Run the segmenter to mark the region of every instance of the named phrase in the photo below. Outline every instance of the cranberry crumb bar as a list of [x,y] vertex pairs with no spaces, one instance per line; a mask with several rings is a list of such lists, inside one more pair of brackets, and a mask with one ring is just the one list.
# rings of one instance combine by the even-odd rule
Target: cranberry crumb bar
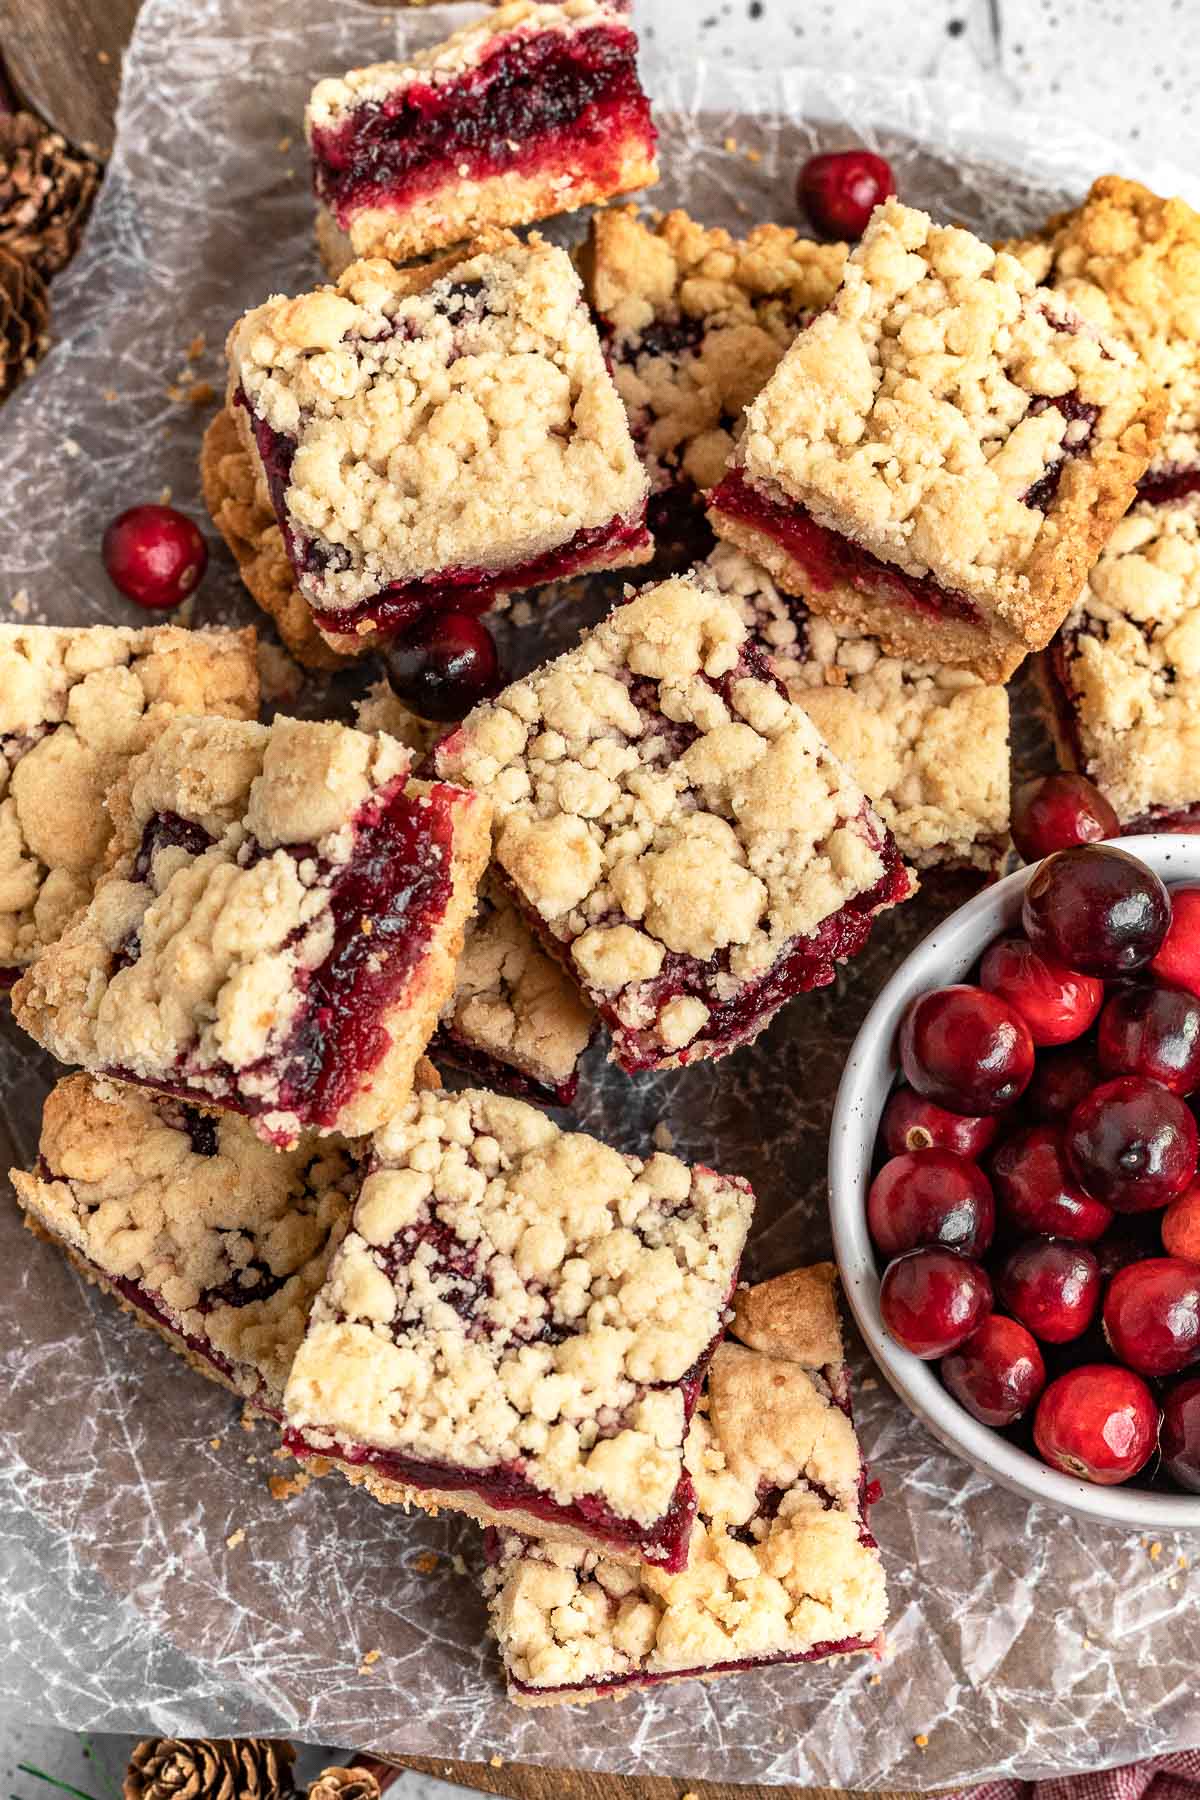
[[618,387],[651,482],[650,519],[661,567],[682,567],[712,546],[712,532],[704,517],[701,494],[721,478],[745,408],[769,378],[800,327],[834,297],[847,257],[845,245],[816,243],[771,223],[756,226],[743,239],[700,225],[679,209],[651,224],[639,219],[633,207],[612,207],[594,214],[581,261],[589,300],[600,321]]
[[335,265],[350,256],[385,256],[400,262],[457,244],[485,226],[519,226],[646,186],[657,180],[656,136],[637,73],[637,40],[630,23],[602,0],[569,0],[557,5],[514,0],[407,61],[377,64],[317,83],[305,119],[318,205],[318,243]]
[[877,638],[809,611],[803,601],[782,594],[767,573],[731,544],[719,544],[697,573],[739,603],[749,629],[794,702],[804,708],[835,755],[846,765],[894,836],[901,855],[919,870],[942,866],[996,872],[1008,845],[1010,788],[1009,703],[1007,690],[960,667],[914,662],[887,654]]
[[133,763],[108,799],[114,822],[113,859],[88,908],[13,989],[17,1021],[63,1061],[146,1085],[184,1100],[242,1112],[265,1139],[287,1145],[306,1127],[354,1134],[371,1130],[408,1096],[417,1062],[452,985],[454,964],[488,850],[489,806],[483,797],[441,784],[409,782],[411,754],[392,739],[333,724],[279,718],[273,726],[182,718],[167,723],[154,746]]
[[501,593],[588,571],[643,562],[653,553],[645,522],[647,484],[575,272],[566,253],[535,238],[527,245],[497,232],[459,256],[405,271],[379,260],[353,264],[337,284],[291,300],[277,296],[243,317],[230,335],[231,399],[263,470],[300,591],[328,644],[348,654],[407,627],[431,609],[484,610]]
[[209,713],[247,720],[258,714],[259,690],[253,630],[188,631],[171,625],[141,629],[107,626],[61,628],[32,625],[0,625],[0,986],[8,986],[88,901],[109,844],[110,825],[103,798],[131,756],[145,746],[172,712]]
[[683,1464],[684,1440],[706,1367],[724,1326],[754,1200],[747,1184],[659,1153],[641,1162],[580,1133],[563,1132],[537,1108],[480,1089],[455,1094],[419,1093],[377,1132],[351,1226],[316,1302],[287,1386],[285,1446],[298,1456],[329,1459],[385,1503],[448,1506],[477,1518],[675,1569],[683,1566],[696,1500]]
[[801,708],[790,703],[751,643],[740,611],[729,598],[681,577],[653,587],[613,611],[576,649],[535,671],[471,713],[434,751],[437,772],[487,792],[496,805],[495,859],[530,921],[566,964],[613,1033],[613,1056],[630,1072],[721,1056],[755,1037],[789,996],[833,980],[835,963],[863,947],[876,912],[908,896],[912,883],[887,830]]
[[349,1222],[355,1168],[345,1149],[330,1140],[312,1140],[284,1153],[263,1144],[240,1117],[208,1111],[116,1082],[76,1074],[61,1081],[45,1101],[38,1164],[33,1174],[14,1169],[11,1178],[31,1230],[56,1242],[78,1270],[141,1322],[155,1330],[199,1372],[254,1403],[256,1409],[280,1421],[284,1384],[334,1249]]
[[691,1424],[685,1459],[699,1502],[687,1568],[678,1573],[619,1565],[594,1548],[529,1540],[508,1529],[490,1532],[485,1588],[512,1698],[519,1706],[590,1702],[666,1682],[879,1650],[887,1610],[884,1569],[865,1520],[870,1492],[850,1415],[849,1378],[843,1360],[831,1265],[818,1265],[739,1292],[733,1340],[720,1344],[710,1367],[706,1396]]
[[871,632],[894,654],[966,666],[987,680],[1005,680],[1029,650],[1044,648],[1076,600],[1088,570],[1132,498],[1158,436],[1165,403],[1128,345],[1102,335],[1005,253],[997,253],[961,228],[936,226],[925,214],[890,200],[876,211],[833,303],[800,334],[751,408],[728,471],[710,498],[714,528],[767,567],[786,591],[803,593],[812,609]]

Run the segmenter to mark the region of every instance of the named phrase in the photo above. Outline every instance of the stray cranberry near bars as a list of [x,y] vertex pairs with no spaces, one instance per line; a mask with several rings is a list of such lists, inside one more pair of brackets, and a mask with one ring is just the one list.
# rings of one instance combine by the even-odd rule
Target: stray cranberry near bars
[[327,1459],[385,1503],[446,1507],[564,1542],[599,1546],[618,1560],[682,1568],[696,1503],[683,1446],[705,1371],[725,1324],[754,1201],[748,1184],[658,1153],[641,1162],[580,1133],[562,1131],[538,1109],[479,1089],[453,1094],[419,1093],[375,1134],[349,1233],[333,1262],[287,1384],[285,1445],[298,1457]]
[[434,750],[438,774],[484,790],[495,801],[495,862],[529,921],[565,963],[613,1034],[613,1057],[631,1072],[722,1056],[757,1035],[787,998],[833,980],[836,963],[863,947],[877,912],[909,896],[914,884],[886,828],[800,707],[790,704],[751,642],[740,611],[727,597],[681,578],[659,584],[614,610],[582,643],[477,709]]
[[831,1265],[817,1265],[738,1292],[732,1338],[719,1345],[710,1367],[705,1397],[691,1425],[684,1459],[699,1502],[686,1570],[630,1569],[593,1548],[528,1539],[508,1529],[490,1533],[485,1590],[513,1701],[522,1707],[595,1701],[667,1682],[879,1650],[886,1613],[885,1571],[866,1522],[870,1490],[850,1415],[849,1375],[843,1360]]
[[187,1102],[242,1112],[265,1139],[288,1145],[306,1128],[355,1134],[377,1126],[410,1092],[416,1065],[453,983],[454,965],[488,851],[489,805],[482,797],[442,784],[409,781],[411,753],[393,740],[331,724],[281,718],[272,726],[182,718],[169,721],[153,747],[133,762],[108,799],[114,822],[113,859],[89,906],[13,989],[16,1020],[59,1059],[157,1089]]
[[577,277],[566,253],[534,238],[527,245],[499,232],[458,257],[404,271],[380,260],[353,264],[337,284],[293,300],[277,297],[244,316],[229,337],[230,398],[269,489],[298,585],[325,640],[337,650],[354,655],[438,610],[483,611],[503,593],[585,572],[643,562],[653,553],[645,522],[647,485]]
[[1037,287],[1023,265],[958,228],[937,226],[926,215],[891,200],[878,209],[833,301],[800,335],[752,406],[727,473],[711,497],[710,517],[717,531],[766,566],[787,591],[803,593],[812,609],[871,632],[894,654],[969,667],[986,680],[1006,680],[1028,651],[1044,648],[1075,601],[1089,569],[1133,497],[1159,435],[1165,403],[1129,347],[1101,334],[1052,291]]
[[331,274],[357,256],[386,256],[398,263],[455,245],[488,225],[515,227],[647,186],[657,179],[654,129],[637,74],[637,38],[622,9],[593,0],[548,4],[515,0],[406,62],[381,63],[319,82],[311,95],[305,119],[318,206],[318,242]]

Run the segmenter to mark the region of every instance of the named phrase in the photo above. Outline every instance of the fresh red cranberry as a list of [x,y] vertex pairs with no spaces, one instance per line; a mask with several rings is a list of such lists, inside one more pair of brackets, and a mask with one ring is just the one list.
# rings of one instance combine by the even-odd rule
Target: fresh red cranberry
[[1134,1262],[1114,1274],[1103,1303],[1103,1327],[1111,1349],[1120,1362],[1146,1376],[1162,1376],[1176,1373],[1200,1359],[1200,1266],[1172,1257],[1157,1257]]
[[1022,1416],[1045,1386],[1045,1367],[1040,1349],[1030,1332],[1016,1320],[994,1313],[988,1316],[962,1344],[943,1359],[941,1373],[945,1386],[967,1411],[982,1423],[997,1428],[1009,1426]]
[[952,1250],[937,1246],[913,1249],[890,1262],[883,1276],[880,1293],[880,1308],[886,1328],[894,1339],[923,1361],[940,1358],[963,1342],[992,1308],[992,1287],[983,1267]]
[[1012,1252],[1001,1267],[996,1287],[1003,1305],[1043,1343],[1065,1343],[1081,1335],[1090,1324],[1100,1302],[1101,1282],[1098,1261],[1090,1251],[1075,1244],[1034,1238]]
[[435,614],[416,626],[411,632],[391,641],[384,654],[390,684],[401,700],[421,716],[438,721],[455,721],[464,717],[473,706],[495,695],[501,684],[499,662],[493,638],[483,622],[468,614],[447,612]]
[[1163,1246],[1169,1255],[1200,1264],[1200,1185],[1193,1185],[1183,1194],[1171,1202],[1162,1216],[1161,1233]]
[[1160,1443],[1164,1470],[1181,1487],[1190,1492],[1200,1492],[1200,1377],[1192,1376],[1173,1386],[1164,1397]]
[[1100,1063],[1106,1072],[1136,1074],[1159,1082],[1177,1095],[1190,1095],[1200,1084],[1200,998],[1177,988],[1132,986],[1111,995],[1101,1015],[1097,1046]]
[[1064,1373],[1048,1386],[1040,1401],[1034,1423],[1034,1440],[1043,1461],[1064,1473],[1102,1485],[1115,1485],[1130,1479],[1147,1463],[1156,1445],[1159,1414],[1147,1382],[1130,1370],[1107,1364],[1086,1364]]
[[1103,984],[1095,977],[1079,974],[1040,955],[1024,937],[1015,936],[996,940],[985,953],[981,964],[980,985],[1004,1000],[1025,1020],[1036,1047],[1057,1046],[1072,1041],[1086,1032],[1099,1014],[1103,1001]]
[[1017,788],[1013,800],[1011,830],[1015,847],[1025,862],[1034,862],[1057,851],[1119,835],[1119,822],[1116,812],[1094,784],[1080,774],[1060,773],[1026,780]]
[[1164,1206],[1188,1187],[1196,1176],[1198,1143],[1196,1123],[1186,1104],[1159,1084],[1137,1076],[1122,1076],[1101,1084],[1072,1112],[1066,1127],[1065,1144],[1070,1171],[1089,1194],[1121,1213],[1146,1211]]
[[995,1205],[990,1183],[976,1164],[950,1151],[931,1149],[898,1155],[886,1163],[873,1180],[868,1194],[867,1213],[872,1240],[883,1256],[890,1258],[921,1245],[938,1244],[959,1250],[967,1256],[979,1256],[989,1247],[994,1229]]
[[991,1171],[1000,1216],[1005,1224],[1023,1234],[1061,1238],[1076,1243],[1092,1243],[1099,1239],[1113,1222],[1113,1211],[1084,1192],[1072,1178],[1067,1167],[1060,1130],[1048,1124],[1036,1124],[1017,1132],[1001,1144],[992,1158]]
[[949,1150],[973,1160],[982,1155],[996,1137],[999,1127],[995,1116],[969,1116],[948,1111],[919,1095],[906,1085],[896,1088],[889,1100],[881,1121],[881,1136],[884,1149],[892,1156],[936,1147]]
[[195,590],[206,569],[209,553],[204,539],[193,521],[175,508],[159,504],[146,504],[129,508],[107,526],[102,543],[102,558],[108,576],[123,596],[150,611],[177,607]]
[[900,1057],[906,1079],[917,1092],[946,1108],[966,1114],[995,1114],[1014,1102],[1028,1085],[1034,1066],[1034,1044],[1025,1021],[1005,1001],[977,987],[961,984],[937,989],[920,996],[908,1007],[900,1031]]
[[1094,1050],[1091,1046],[1074,1045],[1066,1048],[1049,1050],[1039,1055],[1027,1097],[1031,1109],[1040,1120],[1063,1123],[1077,1105],[1100,1083],[1103,1077]]
[[857,239],[863,235],[875,207],[897,192],[893,171],[886,160],[862,148],[820,153],[808,159],[801,169],[797,186],[798,201],[818,231],[831,238]]
[[1081,972],[1106,978],[1128,974],[1148,964],[1161,947],[1171,917],[1171,904],[1163,883],[1146,865],[1124,851],[1105,846],[1084,845],[1052,854],[1036,868],[1025,889],[1022,918],[1025,932],[1036,949],[1049,958]]
[[1200,997],[1200,886],[1185,886],[1171,890],[1172,918],[1165,939],[1150,965],[1151,973],[1165,985],[1186,990]]

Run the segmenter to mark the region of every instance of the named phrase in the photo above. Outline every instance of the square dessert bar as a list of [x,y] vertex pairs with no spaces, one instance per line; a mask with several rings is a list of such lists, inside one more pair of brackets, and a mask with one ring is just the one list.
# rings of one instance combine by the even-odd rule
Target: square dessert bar
[[385,256],[400,262],[454,245],[486,225],[515,227],[647,186],[657,180],[656,136],[637,72],[637,36],[619,8],[592,0],[545,4],[515,0],[406,61],[381,63],[319,82],[311,96],[305,118],[318,206],[318,243],[332,273],[357,256]]
[[230,335],[231,400],[262,469],[299,588],[321,633],[334,649],[353,655],[437,609],[482,611],[504,592],[592,570],[646,561],[653,549],[645,524],[647,484],[575,272],[566,253],[535,238],[527,245],[499,232],[455,257],[406,271],[380,260],[353,264],[336,284],[292,300],[277,296],[243,317]]
[[617,608],[572,651],[548,663],[477,709],[434,750],[437,772],[487,792],[495,802],[495,861],[534,928],[566,964],[613,1034],[613,1055],[630,1073],[721,1056],[757,1035],[788,997],[833,980],[836,962],[863,947],[877,911],[907,897],[913,885],[892,838],[849,773],[831,754],[803,709],[789,702],[752,643],[740,610],[729,598],[681,577],[658,585]]
[[1041,662],[1041,674],[1051,705],[1051,717],[1063,762],[1086,773],[1109,799],[1126,831],[1200,830],[1200,492],[1182,500],[1163,504],[1140,501],[1117,526],[1076,607]]
[[730,544],[720,544],[696,572],[740,604],[747,625],[793,702],[804,708],[835,755],[846,765],[894,836],[901,855],[916,868],[974,868],[994,875],[1008,845],[1010,792],[1009,699],[1003,684],[985,682],[967,669],[933,663],[918,663],[888,654],[877,638],[808,610],[803,601],[781,593],[769,574]]
[[144,748],[171,713],[219,714],[238,719],[254,719],[260,702],[253,630],[188,631],[171,625],[141,629],[107,626],[69,628],[0,623],[0,987],[7,987],[89,900],[112,834],[104,796],[134,753]]
[[836,292],[846,260],[845,245],[815,243],[773,223],[755,226],[744,239],[702,226],[678,209],[652,223],[640,220],[632,207],[610,207],[594,215],[581,261],[589,300],[600,321],[615,379],[652,486],[649,514],[660,567],[682,567],[711,548],[712,532],[704,516],[702,494],[720,479],[740,428],[743,411],[765,384],[798,331]]
[[681,1573],[623,1567],[593,1547],[529,1540],[510,1530],[491,1531],[485,1589],[512,1699],[521,1706],[590,1702],[667,1682],[880,1650],[887,1608],[884,1569],[865,1520],[872,1497],[851,1420],[849,1378],[843,1360],[831,1265],[817,1265],[738,1292],[733,1336],[718,1347],[710,1367],[706,1395],[691,1425],[685,1457],[699,1505],[687,1566]]
[[123,1084],[75,1074],[60,1082],[45,1101],[37,1169],[12,1172],[11,1179],[31,1230],[56,1242],[76,1268],[141,1323],[156,1331],[200,1373],[228,1388],[280,1421],[284,1384],[331,1257],[349,1222],[356,1171],[349,1155],[336,1141],[312,1139],[284,1153],[265,1145],[241,1118],[202,1109]]
[[812,609],[871,632],[894,654],[966,666],[987,680],[1005,680],[1029,650],[1044,648],[1076,600],[1088,570],[1135,494],[1160,430],[1164,403],[1131,348],[1100,333],[1006,253],[997,253],[961,228],[934,225],[925,214],[890,200],[876,211],[834,301],[798,337],[751,408],[727,473],[710,498],[715,530],[762,563],[787,591],[803,593]]
[[724,1327],[754,1203],[749,1184],[659,1153],[642,1162],[581,1133],[562,1131],[537,1108],[480,1089],[453,1094],[419,1093],[376,1133],[350,1230],[333,1262],[287,1384],[285,1445],[298,1457],[327,1459],[385,1503],[444,1506],[541,1536],[594,1546],[619,1559],[682,1568],[696,1499],[683,1463],[685,1436],[708,1362]]
[[453,969],[488,850],[489,803],[461,789],[409,780],[411,753],[391,739],[332,724],[281,718],[271,727],[222,720],[169,720],[153,747],[134,761],[108,799],[115,827],[111,862],[88,907],[13,989],[16,1020],[60,1060],[155,1088],[183,1100],[244,1113],[265,1140],[287,1145],[308,1128],[354,1134],[371,1130],[409,1095],[417,1061],[453,983]]

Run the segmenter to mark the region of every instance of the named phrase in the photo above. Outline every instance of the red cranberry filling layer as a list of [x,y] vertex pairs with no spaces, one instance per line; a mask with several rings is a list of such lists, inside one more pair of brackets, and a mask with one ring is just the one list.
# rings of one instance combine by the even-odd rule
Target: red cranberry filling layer
[[769,535],[803,568],[814,589],[823,592],[844,584],[873,597],[883,590],[888,600],[931,616],[979,621],[978,609],[963,592],[942,587],[932,576],[916,577],[880,559],[847,538],[818,524],[800,503],[781,504],[746,479],[740,468],[729,471],[710,495],[710,505],[731,518]]
[[719,1662],[660,1673],[635,1672],[602,1676],[588,1681],[551,1687],[534,1686],[514,1679],[510,1683],[515,1691],[532,1696],[538,1696],[656,1685],[667,1682],[775,1665],[807,1663],[856,1652],[879,1651],[882,1639],[849,1638],[819,1644],[804,1652],[780,1653]]
[[560,1083],[542,1082],[529,1073],[519,1070],[479,1047],[459,1037],[452,1025],[440,1025],[431,1042],[428,1054],[436,1061],[443,1060],[503,1092],[535,1103],[567,1107],[573,1102],[578,1088],[579,1074],[576,1068]]
[[632,136],[652,149],[656,137],[636,72],[636,37],[629,28],[602,25],[576,32],[548,31],[505,37],[482,63],[443,85],[413,82],[382,101],[358,106],[340,126],[313,132],[314,189],[344,227],[361,208],[401,208],[449,181],[478,180],[507,173],[532,175],[561,165],[606,187],[618,184],[625,144]]
[[1200,490],[1200,466],[1184,467],[1173,465],[1161,471],[1147,473],[1139,482],[1137,488],[1138,498],[1160,503],[1183,499]]
[[1046,513],[1056,497],[1066,463],[1085,453],[1090,445],[1099,411],[1098,405],[1081,401],[1070,393],[1052,400],[1041,396],[1030,405],[1028,416],[1035,416],[1053,406],[1064,415],[1068,428],[1063,440],[1060,456],[1021,497],[1023,504]]

